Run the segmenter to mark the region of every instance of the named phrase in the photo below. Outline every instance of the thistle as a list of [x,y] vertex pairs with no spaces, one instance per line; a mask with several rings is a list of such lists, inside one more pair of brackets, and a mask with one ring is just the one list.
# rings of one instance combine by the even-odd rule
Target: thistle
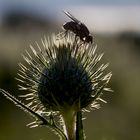
[[[94,108],[98,109],[100,105],[100,101],[105,102],[101,97],[104,91],[112,91],[106,87],[112,75],[111,72],[104,74],[104,70],[107,68],[108,64],[99,64],[103,54],[96,55],[96,51],[97,47],[93,44],[84,44],[78,39],[76,40],[73,33],[69,33],[67,37],[57,40],[57,37],[54,35],[47,39],[42,40],[42,46],[36,43],[35,47],[30,46],[32,53],[29,53],[26,49],[26,54],[22,56],[26,62],[26,65],[19,63],[20,70],[16,79],[20,81],[19,90],[25,90],[29,93],[19,97],[23,97],[29,102],[26,104],[23,103],[1,88],[0,91],[1,92],[18,106],[25,111],[35,118],[34,122],[29,124],[30,127],[44,126],[48,127],[54,131],[64,140],[84,140],[85,138],[83,131],[82,118],[82,114],[87,110],[91,110]],[[59,116],[61,121],[55,118]]]

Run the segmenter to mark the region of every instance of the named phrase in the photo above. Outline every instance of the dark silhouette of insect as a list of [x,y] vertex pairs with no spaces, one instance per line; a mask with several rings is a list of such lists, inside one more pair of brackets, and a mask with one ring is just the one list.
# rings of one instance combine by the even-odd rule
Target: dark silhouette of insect
[[92,44],[93,40],[93,37],[91,36],[89,31],[85,24],[81,22],[68,12],[66,11],[63,12],[73,21],[65,22],[67,23],[63,24],[63,27],[65,31],[65,36],[69,30],[70,31],[74,33],[75,33],[76,37],[75,35],[75,38],[79,37],[80,39],[81,40],[85,43],[89,43],[91,42]]

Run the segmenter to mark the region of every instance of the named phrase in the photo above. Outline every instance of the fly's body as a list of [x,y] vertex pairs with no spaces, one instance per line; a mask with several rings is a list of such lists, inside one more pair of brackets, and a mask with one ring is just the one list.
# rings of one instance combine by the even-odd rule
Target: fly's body
[[68,30],[69,31],[73,32],[76,36],[77,37],[81,38],[79,39],[81,40],[85,43],[86,41],[86,43],[90,43],[91,42],[92,44],[93,40],[93,37],[91,36],[89,31],[85,24],[81,22],[69,13],[70,12],[64,11],[65,14],[71,19],[72,19],[72,21],[66,22],[63,26],[63,27],[67,34]]

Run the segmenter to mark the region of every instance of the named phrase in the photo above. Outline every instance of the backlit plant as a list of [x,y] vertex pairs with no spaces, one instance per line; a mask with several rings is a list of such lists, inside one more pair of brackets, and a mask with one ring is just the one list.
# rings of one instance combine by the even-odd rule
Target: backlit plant
[[[28,102],[28,104],[23,103],[6,91],[0,88],[0,92],[2,93],[12,101],[18,106],[25,111],[35,118],[35,121],[29,124],[30,127],[44,126],[48,127],[58,134],[63,140],[85,140],[85,135],[83,134],[82,115],[86,110],[92,110],[92,108],[99,108],[100,101],[105,102],[101,97],[104,91],[110,91],[107,85],[112,75],[110,71],[107,75],[104,71],[107,68],[108,64],[100,64],[100,61],[103,55],[104,54],[97,54],[96,51],[97,47],[93,44],[88,43],[84,43],[79,39],[75,39],[75,35],[73,33],[69,33],[67,36],[58,40],[54,34],[48,39],[44,38],[40,46],[37,42],[34,47],[30,46],[32,53],[29,53],[27,50],[23,57],[26,62],[24,65],[19,62],[20,69],[18,75],[16,79],[20,81],[19,90],[26,90],[28,94],[20,95],[20,97],[24,97]],[[59,116],[60,121],[55,118]]]

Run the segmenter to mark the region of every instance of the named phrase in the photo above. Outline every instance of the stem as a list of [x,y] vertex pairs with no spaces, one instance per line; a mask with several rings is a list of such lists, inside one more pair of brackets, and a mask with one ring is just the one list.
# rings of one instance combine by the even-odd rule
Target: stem
[[76,127],[76,140],[84,140],[84,135],[83,128],[82,115],[82,111],[78,111],[77,114]]
[[64,111],[63,111],[62,115],[64,123],[64,131],[68,139],[69,140],[75,140],[76,138],[75,134],[76,122],[76,111],[74,109],[70,108],[68,109]]

